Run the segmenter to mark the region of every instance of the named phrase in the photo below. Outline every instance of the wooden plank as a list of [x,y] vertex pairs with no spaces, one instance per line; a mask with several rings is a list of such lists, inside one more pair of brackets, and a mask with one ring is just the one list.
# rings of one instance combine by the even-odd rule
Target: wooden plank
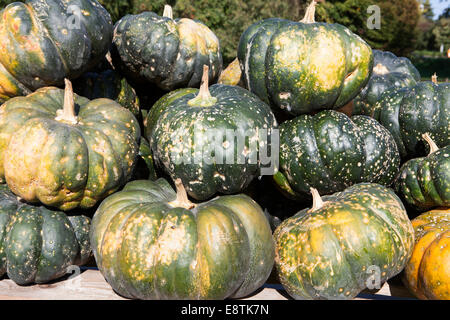
[[[0,299],[3,300],[123,300],[126,299],[116,294],[105,280],[98,270],[85,270],[79,275],[48,284],[27,286],[20,286],[8,279],[0,280]],[[381,289],[375,293],[371,292],[365,292],[358,296],[355,300],[372,300],[393,298],[392,296],[399,298],[413,298],[406,289],[397,283],[392,284],[385,283]],[[272,283],[265,286],[265,287],[254,294],[241,300],[285,300],[290,299],[286,292],[282,289],[281,285]]]

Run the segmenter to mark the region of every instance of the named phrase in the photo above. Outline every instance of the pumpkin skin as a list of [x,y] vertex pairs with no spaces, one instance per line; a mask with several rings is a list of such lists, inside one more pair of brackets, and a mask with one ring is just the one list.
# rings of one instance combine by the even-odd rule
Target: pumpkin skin
[[170,6],[166,6],[163,18],[152,12],[146,12],[136,15],[127,15],[117,22],[114,29],[113,45],[112,54],[114,65],[120,69],[125,75],[138,84],[152,84],[165,91],[171,91],[178,88],[193,87],[199,87],[202,76],[203,65],[209,65],[209,78],[212,83],[216,81],[222,70],[222,59],[218,37],[202,22],[184,18],[173,20]]
[[[395,188],[405,201],[412,206],[424,210],[441,206],[450,207],[450,145],[440,149],[436,146],[432,140],[428,140],[431,146],[431,153],[426,157],[412,159],[406,162],[401,168],[395,184]],[[426,139],[430,139],[427,134]]]
[[238,58],[236,58],[227,68],[223,70],[219,78],[217,83],[220,84],[238,86],[245,87],[243,86],[241,74],[242,75]]
[[442,208],[427,212],[419,216],[411,221],[415,231],[415,244],[413,252],[403,274],[403,281],[410,291],[417,297],[424,300],[450,300],[450,209],[446,208]]
[[90,100],[73,94],[70,81],[66,81],[66,90],[50,87],[43,88],[26,97],[16,97],[3,104],[0,109],[0,177],[14,193],[29,202],[38,202],[67,211],[78,207],[83,208],[93,207],[97,202],[114,192],[130,180],[136,163],[139,150],[140,128],[138,122],[131,112],[109,99]]
[[[151,109],[147,117],[146,135],[151,147],[156,167],[160,168],[174,180],[178,178],[182,180],[189,195],[198,200],[207,200],[217,193],[229,194],[238,193],[245,189],[255,177],[260,176],[262,168],[265,167],[260,158],[254,159],[254,155],[261,155],[262,144],[271,152],[274,131],[277,127],[277,122],[269,106],[264,103],[253,94],[240,87],[215,84],[208,88],[206,78],[200,90],[191,88],[176,90],[164,96]],[[245,142],[245,146],[240,147],[234,136],[232,140],[226,134],[226,130],[230,130],[234,133],[249,133]],[[221,162],[215,160],[212,150],[217,153]],[[262,130],[266,130],[267,136],[261,137]],[[228,162],[229,155],[233,161]],[[273,169],[278,169],[275,163]],[[242,154],[242,159],[237,157]],[[208,72],[203,73],[207,76]]]
[[325,110],[313,116],[303,115],[280,124],[280,170],[274,176],[275,181],[282,191],[290,198],[304,200],[311,187],[315,188],[322,194],[329,194],[343,190],[351,185],[362,182],[373,182],[385,185],[390,185],[396,177],[400,163],[400,157],[393,138],[389,132],[372,118],[360,115],[350,118],[339,112],[331,110]]
[[296,299],[352,299],[367,287],[368,281],[372,275],[369,271],[374,267],[379,267],[381,284],[401,272],[411,255],[414,243],[414,231],[403,204],[393,191],[379,184],[363,183],[348,188],[344,191],[324,198],[322,204],[320,197],[314,196],[315,203],[312,209],[306,209],[299,212],[294,216],[282,222],[275,232],[276,250],[275,262],[281,283],[290,295]]
[[338,24],[315,23],[314,18],[314,0],[307,10],[305,17],[300,23],[276,18],[271,18],[257,22],[249,27],[241,36],[238,48],[238,54],[244,82],[246,87],[275,109],[280,109],[290,115],[295,116],[325,109],[338,109],[352,100],[367,83],[372,69],[373,59],[372,51],[369,45],[358,36],[343,26]]
[[112,39],[113,26],[109,13],[95,0],[71,0],[67,1],[53,0],[29,0],[24,3],[20,2],[11,3],[0,12],[0,103],[16,96],[27,95],[41,87],[62,85],[65,78],[73,79],[77,77],[99,63],[108,50]]
[[131,111],[136,118],[140,118],[140,100],[134,88],[129,84],[125,78],[121,76],[113,70],[106,70],[100,73],[90,72],[86,73],[79,78],[73,83],[74,91],[79,95],[87,98],[91,100],[101,98],[107,98],[115,101],[123,107]]
[[405,160],[426,155],[427,154],[426,143],[423,142],[422,137],[423,133],[428,133],[430,136],[439,147],[444,147],[450,144],[450,83],[445,83],[437,84],[427,81],[417,83],[415,86],[391,90],[384,93],[373,111],[372,116],[391,132],[395,140],[402,158]]
[[261,209],[252,199],[245,195],[238,195],[218,197],[208,202],[197,204],[193,209],[179,180],[177,182],[178,195],[165,179],[159,179],[155,181],[133,181],[126,185],[123,191],[117,193],[104,200],[93,217],[91,236],[91,242],[98,267],[114,290],[125,297],[143,299],[223,299],[229,297],[243,297],[255,291],[266,281],[272,269],[274,256],[274,244],[269,224]]
[[41,206],[32,206],[21,201],[4,185],[0,185],[0,277],[7,274],[9,278],[19,285],[24,285],[34,283],[45,283],[65,275],[69,266],[75,265],[79,266],[85,264],[91,256],[91,251],[89,239],[90,219],[84,216],[75,216],[67,217],[64,213],[50,210]]
[[370,79],[367,85],[363,88],[361,92],[353,101],[353,115],[360,114],[372,116],[376,103],[380,100],[381,95],[386,91],[392,89],[406,87],[411,87],[421,80],[419,71],[413,65],[410,60],[404,57],[399,57],[388,51],[373,50],[374,61],[374,65]]
[[139,155],[137,163],[135,172],[132,180],[142,180],[140,179],[156,180],[158,177],[156,169],[154,165],[153,157],[149,143],[144,137],[141,137],[140,145],[139,150]]

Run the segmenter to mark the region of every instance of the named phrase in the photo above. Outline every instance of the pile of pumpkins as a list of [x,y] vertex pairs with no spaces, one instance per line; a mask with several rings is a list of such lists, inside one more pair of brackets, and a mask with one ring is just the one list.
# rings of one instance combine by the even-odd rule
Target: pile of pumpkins
[[[9,4],[0,13],[0,191],[0,276],[5,275],[20,285],[48,282],[63,276],[69,266],[85,264],[93,255],[101,274],[120,296],[139,299],[221,299],[246,297],[264,285],[274,266],[278,279],[291,297],[298,299],[352,299],[367,287],[375,266],[381,283],[401,273],[406,286],[420,299],[450,299],[450,83],[421,82],[419,73],[408,59],[374,49],[343,25],[315,22],[315,1],[311,1],[301,22],[272,18],[252,24],[241,36],[236,60],[224,71],[219,40],[203,22],[184,18],[174,20],[171,7],[166,5],[163,16],[150,12],[125,16],[113,26],[109,13],[95,0],[30,0]],[[251,132],[242,149],[232,141],[223,132]],[[260,154],[269,149],[274,153],[271,175]],[[212,160],[199,151],[206,149],[214,155]],[[219,162],[217,156],[231,158],[231,162]]]

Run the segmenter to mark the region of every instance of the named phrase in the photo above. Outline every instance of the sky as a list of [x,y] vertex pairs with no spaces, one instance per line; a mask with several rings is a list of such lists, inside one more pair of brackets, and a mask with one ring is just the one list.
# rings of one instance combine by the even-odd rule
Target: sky
[[433,8],[433,13],[435,14],[435,18],[438,18],[440,14],[442,14],[445,8],[449,7],[450,5],[450,0],[430,0],[430,2]]

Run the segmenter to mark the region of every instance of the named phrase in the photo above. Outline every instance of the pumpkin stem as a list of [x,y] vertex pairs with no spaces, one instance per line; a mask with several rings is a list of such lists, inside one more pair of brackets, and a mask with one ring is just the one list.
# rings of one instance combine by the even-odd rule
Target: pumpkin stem
[[432,81],[434,84],[438,84],[437,78],[438,80],[438,78],[436,73],[435,72],[432,76]]
[[64,79],[65,83],[64,105],[63,109],[57,110],[57,116],[54,120],[65,122],[72,124],[76,124],[77,122],[77,117],[75,113],[75,108],[74,95],[73,91],[72,84],[69,79]]
[[313,212],[318,210],[323,207],[324,203],[317,189],[311,187],[310,190],[311,193],[313,197],[313,205],[311,209],[310,208],[310,212]]
[[315,23],[315,10],[317,2],[314,0],[309,4],[309,5],[306,10],[305,16],[304,17],[300,22],[309,24],[311,23]]
[[166,17],[170,19],[173,19],[173,11],[171,6],[169,5],[165,5],[164,8],[163,17]]
[[175,184],[177,193],[177,196],[175,200],[171,202],[169,202],[169,205],[173,207],[181,207],[189,210],[190,209],[194,208],[196,205],[190,201],[189,201],[186,190],[185,189],[183,185],[182,180],[178,178],[178,179],[175,180]]
[[439,150],[439,148],[431,137],[428,133],[424,133],[422,136],[424,140],[428,143],[430,148],[430,153],[428,154],[431,154]]
[[200,88],[198,95],[194,98],[188,101],[189,106],[195,106],[208,107],[213,105],[217,102],[217,98],[211,96],[209,89],[209,68],[206,64],[203,67],[203,73],[202,80]]

